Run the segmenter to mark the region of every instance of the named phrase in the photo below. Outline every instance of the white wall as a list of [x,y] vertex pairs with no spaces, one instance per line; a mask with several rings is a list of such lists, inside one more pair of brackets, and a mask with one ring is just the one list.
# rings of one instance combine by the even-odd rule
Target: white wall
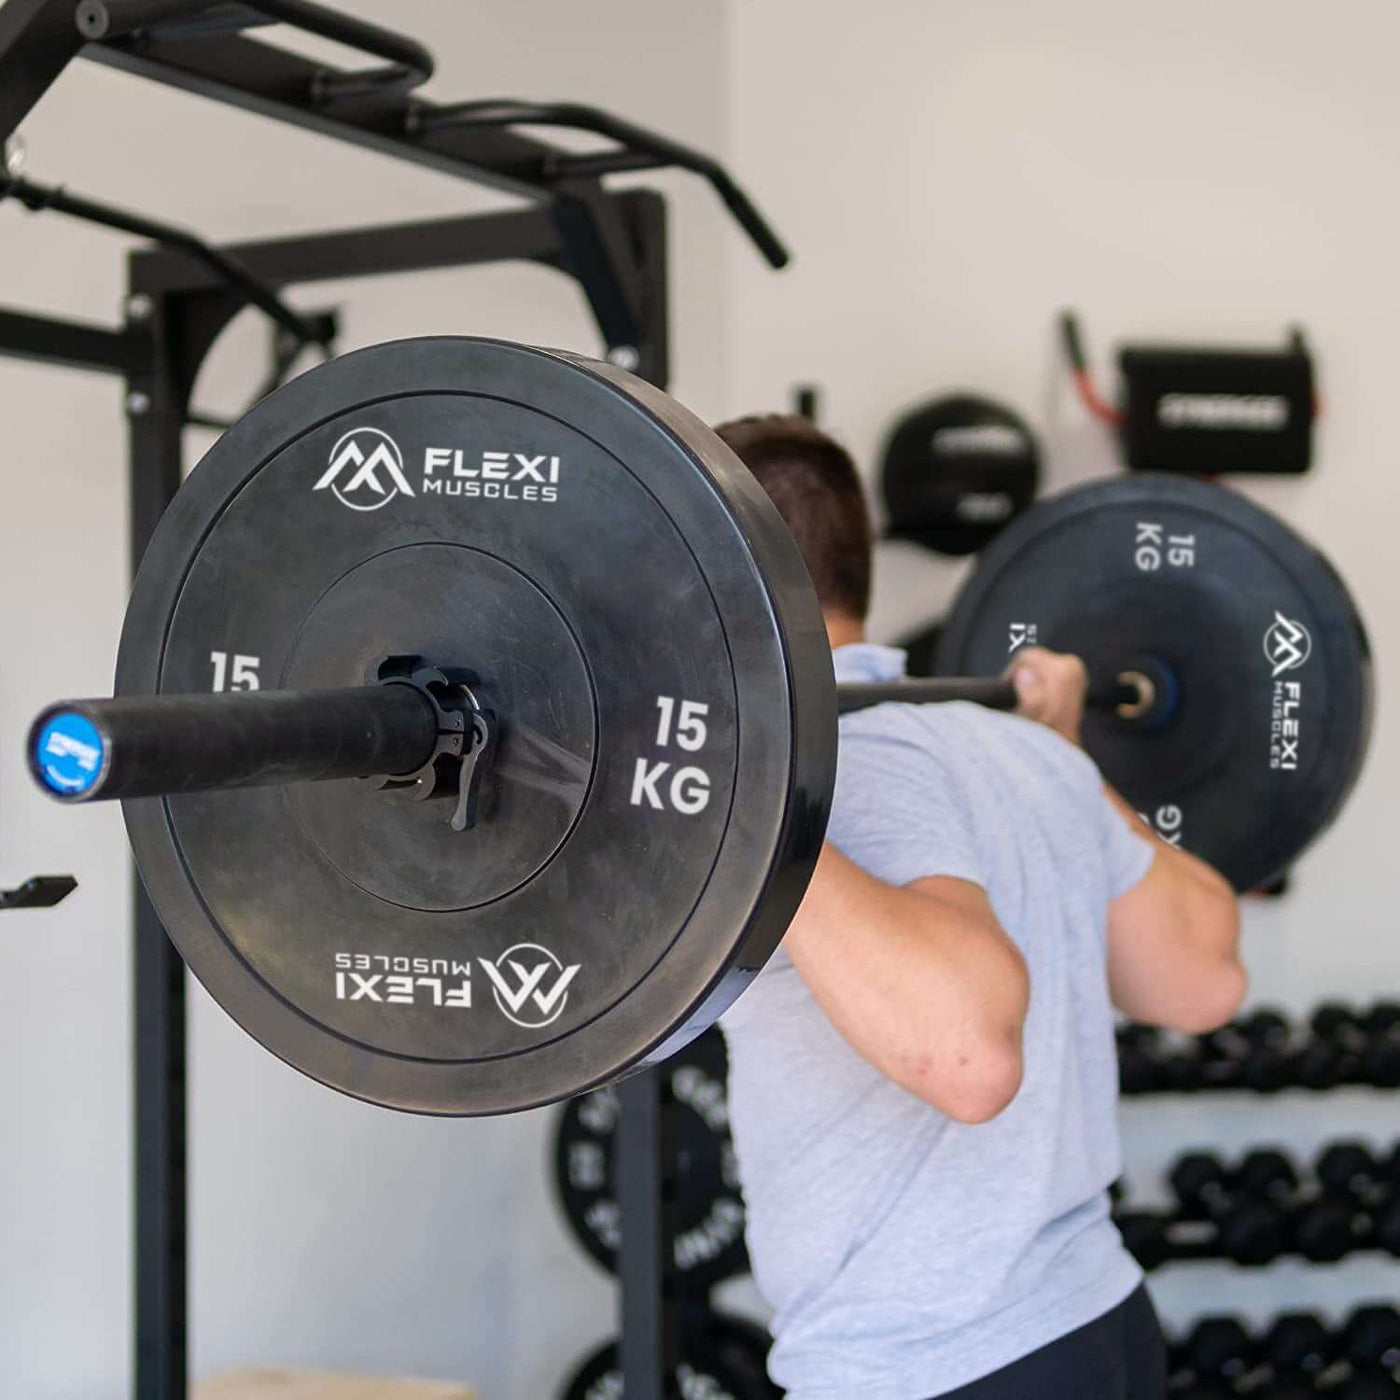
[[[1110,343],[1139,338],[1274,343],[1293,319],[1310,328],[1326,403],[1314,474],[1300,482],[1262,481],[1249,490],[1320,544],[1342,567],[1369,622],[1382,673],[1400,641],[1393,567],[1395,327],[1400,300],[1393,245],[1400,214],[1400,102],[1393,67],[1400,13],[1379,0],[1321,10],[1304,0],[1183,1],[1163,7],[1104,0],[986,4],[893,0],[853,8],[804,0],[735,0],[730,19],[732,158],[796,251],[794,267],[778,278],[734,258],[729,411],[782,407],[795,380],[823,386],[824,420],[869,464],[894,413],[917,398],[964,386],[1013,403],[1045,434],[1051,489],[1113,468],[1103,431],[1071,401],[1051,331],[1057,310],[1079,306],[1104,363]],[[1257,997],[1302,1010],[1325,994],[1382,995],[1397,988],[1389,803],[1400,769],[1383,707],[1365,778],[1339,824],[1304,860],[1287,900],[1248,908],[1245,946]],[[1394,1097],[1358,1093],[1306,1099],[1130,1104],[1124,1113],[1131,1175],[1145,1182],[1182,1143],[1235,1147],[1275,1139],[1308,1151],[1318,1139],[1356,1130],[1390,1139],[1400,1128]],[[1171,1316],[1207,1306],[1344,1305],[1361,1291],[1397,1291],[1391,1265],[1354,1263],[1334,1269],[1277,1269],[1267,1276],[1180,1270],[1162,1275],[1157,1294]],[[873,628],[886,639],[943,613],[963,569],[909,547],[882,549]]]
[[[82,887],[63,907],[0,921],[0,1393],[38,1400],[122,1395],[129,1375],[128,874],[118,811],[60,811],[34,793],[23,774],[20,739],[30,716],[50,697],[108,690],[126,589],[123,413],[116,381],[0,358],[0,395],[7,443],[0,545],[0,885],[46,870],[74,870]],[[198,1375],[241,1364],[300,1364],[468,1379],[490,1400],[533,1400],[551,1393],[578,1356],[613,1330],[614,1289],[565,1235],[546,1189],[547,1114],[473,1122],[421,1121],[366,1107],[323,1090],[263,1053],[195,989],[191,1015],[193,1369]],[[445,177],[82,64],[72,69],[26,122],[31,174],[228,239],[454,214],[506,202]],[[594,101],[708,149],[725,138],[722,11],[613,0],[590,4],[358,0],[344,5],[424,39],[440,59],[434,97],[532,96]],[[545,271],[515,266],[312,288],[302,303],[343,305],[344,348],[418,332],[477,332],[597,350],[592,324],[573,285]],[[112,324],[119,308],[127,239],[0,203],[0,302]],[[656,181],[672,193],[676,390],[705,413],[721,401],[725,261],[739,237],[705,188],[687,176]],[[201,406],[235,410],[263,372],[264,325],[245,315],[218,350],[196,395]]]

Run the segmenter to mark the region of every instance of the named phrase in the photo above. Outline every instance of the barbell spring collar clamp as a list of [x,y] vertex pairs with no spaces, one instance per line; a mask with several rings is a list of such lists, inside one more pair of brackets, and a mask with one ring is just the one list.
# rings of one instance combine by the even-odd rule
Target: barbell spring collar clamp
[[370,668],[367,683],[408,685],[426,698],[433,708],[437,723],[437,738],[432,754],[412,771],[364,778],[367,784],[384,789],[405,791],[415,802],[436,798],[454,798],[454,808],[448,824],[458,833],[473,829],[477,820],[481,784],[494,753],[499,728],[493,712],[483,709],[470,686],[475,677],[465,670],[445,670],[429,665],[419,656],[387,656]]

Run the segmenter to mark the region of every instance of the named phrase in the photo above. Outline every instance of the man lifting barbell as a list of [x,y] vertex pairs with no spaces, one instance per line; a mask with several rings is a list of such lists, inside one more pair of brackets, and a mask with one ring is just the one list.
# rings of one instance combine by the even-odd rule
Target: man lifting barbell
[[[794,1397],[911,1400],[948,1393],[979,1400],[1040,1395],[1148,1400],[1164,1391],[1164,1350],[1149,1300],[1109,1215],[1107,1185],[1120,1174],[1113,1005],[1137,1021],[1202,1032],[1229,1020],[1243,995],[1236,902],[1227,882],[1203,862],[1159,840],[1105,783],[1079,746],[1087,677],[1081,660],[1037,649],[1019,652],[1013,668],[1019,715],[963,704],[871,708],[843,719],[829,838],[800,910],[775,957],[721,1022],[730,1041],[730,1102],[756,1279],[776,1311],[771,1373]],[[871,571],[870,532],[858,477],[846,453],[805,419],[745,419],[718,430],[768,491],[800,546],[822,603],[838,681],[895,682],[904,674],[904,654],[863,641]]]

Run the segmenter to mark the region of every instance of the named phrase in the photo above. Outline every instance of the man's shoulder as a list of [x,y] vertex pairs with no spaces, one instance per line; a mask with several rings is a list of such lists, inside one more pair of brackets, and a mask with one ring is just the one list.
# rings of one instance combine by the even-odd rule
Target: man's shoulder
[[965,774],[971,777],[991,766],[1022,768],[1029,760],[1048,775],[1076,785],[1090,779],[1096,788],[1101,778],[1092,760],[1081,750],[1045,726],[1022,717],[969,702],[954,701],[929,704],[890,703],[855,712],[841,719],[839,759],[842,768],[851,771],[873,767],[889,769],[907,765],[922,771],[937,769],[952,778]]
[[1047,751],[1072,747],[1047,728],[1016,715],[964,700],[917,704],[893,702],[867,708],[842,717],[840,724],[841,745],[856,750],[889,745],[926,749],[940,756],[953,756],[969,740],[987,745],[1016,744],[1044,747]]

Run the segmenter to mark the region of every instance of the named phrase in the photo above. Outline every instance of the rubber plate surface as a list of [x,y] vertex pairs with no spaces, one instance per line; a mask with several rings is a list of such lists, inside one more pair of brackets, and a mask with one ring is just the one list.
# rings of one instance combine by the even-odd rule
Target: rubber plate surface
[[446,808],[354,781],[209,793],[126,803],[132,846],[158,912],[189,966],[234,1019],[295,1067],[354,1096],[403,1109],[452,1114],[508,1112],[571,1096],[675,1049],[714,1020],[771,952],[798,903],[823,833],[834,759],[834,701],[824,631],[796,552],[761,490],[703,426],[651,387],[607,366],[499,342],[437,337],[373,347],[311,371],[265,400],[216,444],[172,503],[142,565],[121,646],[118,693],[355,685],[383,655],[410,653],[472,673],[479,701],[498,715],[502,732],[475,831],[451,832]]
[[1209,861],[1241,891],[1256,888],[1285,869],[1332,820],[1356,779],[1366,750],[1372,706],[1370,654],[1359,614],[1339,577],[1323,556],[1268,512],[1221,486],[1174,476],[1137,475],[1092,483],[1044,502],[1006,530],[988,549],[954,607],[938,653],[942,673],[992,675],[1003,671],[1019,646],[1035,644],[1082,655],[1095,679],[1164,662],[1177,680],[1176,716],[1157,731],[1125,722],[1109,711],[1085,716],[1084,746],[1108,778],[1161,833]]

